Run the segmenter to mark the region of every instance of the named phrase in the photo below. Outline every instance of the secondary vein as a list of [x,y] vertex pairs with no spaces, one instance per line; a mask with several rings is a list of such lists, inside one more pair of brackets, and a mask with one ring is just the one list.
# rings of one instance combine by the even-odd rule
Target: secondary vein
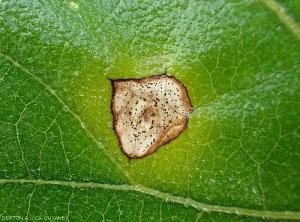
[[297,38],[299,41],[300,39],[300,27],[298,23],[289,15],[285,8],[274,0],[261,0],[265,5],[275,13],[278,17],[290,30]]
[[[0,57],[4,58],[8,61],[12,63],[17,67],[18,67],[22,70],[28,75],[39,83],[56,98],[59,102],[68,112],[72,114],[72,115],[79,123],[83,124],[83,122],[80,117],[79,115],[78,115],[70,109],[70,107],[66,105],[62,98],[51,88],[51,86],[43,82],[41,78],[37,76],[12,58],[10,56],[3,54],[0,51]],[[115,164],[131,184],[133,184],[133,181],[128,174],[124,172],[124,170],[107,151],[107,150],[103,148],[104,153],[109,157],[111,161]],[[87,128],[88,127],[83,127],[87,134],[88,134],[95,144],[99,145],[99,143],[95,137],[93,135]],[[104,147],[103,144],[102,147]]]
[[166,202],[171,202],[181,204],[187,206],[192,207],[200,211],[209,212],[214,212],[247,216],[262,218],[278,219],[295,220],[300,220],[300,212],[286,211],[278,211],[258,210],[235,207],[232,207],[207,204],[188,198],[173,195],[169,193],[165,193],[154,189],[151,189],[141,185],[117,185],[94,183],[88,183],[72,181],[54,181],[35,179],[0,179],[0,184],[6,184],[10,183],[19,184],[29,183],[33,184],[37,186],[46,185],[50,185],[65,186],[70,187],[73,189],[77,188],[82,189],[103,189],[125,191],[133,191],[142,193],[146,194],[162,199]]

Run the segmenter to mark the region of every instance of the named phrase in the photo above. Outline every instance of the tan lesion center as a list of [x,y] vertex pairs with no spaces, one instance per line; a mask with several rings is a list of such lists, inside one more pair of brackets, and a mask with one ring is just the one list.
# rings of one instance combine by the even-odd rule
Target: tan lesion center
[[143,113],[143,117],[142,115],[144,121],[148,123],[149,122],[151,117],[154,117],[158,114],[156,114],[154,109],[149,106],[145,108]]
[[126,154],[128,158],[140,158],[155,152],[159,147],[173,140],[180,135],[182,131],[186,128],[189,114],[192,106],[186,90],[185,86],[173,77],[165,75],[159,75],[142,79],[116,80],[112,81],[113,89],[112,108],[111,110],[114,117],[114,130],[119,140],[122,151]]

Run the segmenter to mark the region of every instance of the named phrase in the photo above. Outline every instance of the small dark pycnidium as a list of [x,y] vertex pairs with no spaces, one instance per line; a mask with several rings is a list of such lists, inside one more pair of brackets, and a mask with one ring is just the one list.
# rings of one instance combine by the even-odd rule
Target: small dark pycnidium
[[121,79],[111,80],[113,90],[112,94],[111,111],[113,118],[113,128],[118,139],[122,151],[129,159],[136,158],[141,158],[151,154],[157,150],[163,145],[177,138],[187,127],[189,115],[192,111],[192,105],[186,87],[179,81],[175,77],[164,74],[138,79]]

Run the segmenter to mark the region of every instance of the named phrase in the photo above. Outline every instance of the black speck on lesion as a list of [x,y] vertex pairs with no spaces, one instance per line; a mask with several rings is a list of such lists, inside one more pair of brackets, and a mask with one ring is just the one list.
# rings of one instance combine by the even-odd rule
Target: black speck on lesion
[[[148,149],[151,145],[152,152],[153,152],[166,142],[160,142],[160,135],[164,132],[168,134],[164,135],[169,138],[170,141],[176,138],[181,132],[179,132],[175,138],[167,132],[174,132],[174,130],[166,131],[170,127],[182,118],[186,118],[186,116],[182,115],[184,109],[189,109],[185,112],[190,112],[190,111],[189,98],[180,98],[184,95],[187,95],[186,88],[177,80],[173,77],[170,77],[165,74],[159,76],[155,76],[138,80],[123,80],[119,82],[119,86],[123,82],[126,84],[127,90],[123,95],[116,95],[119,100],[123,98],[123,104],[115,104],[115,107],[121,108],[127,110],[121,113],[113,113],[113,115],[122,115],[122,118],[114,118],[114,121],[121,121],[123,126],[122,131],[118,132],[116,127],[114,129],[118,137],[119,141],[124,153],[130,158],[138,158],[150,154]],[[133,150],[126,152],[123,145],[118,133],[126,132],[130,131],[131,138],[129,149],[131,145]],[[134,152],[135,150],[140,152],[138,157]],[[144,140],[150,140],[151,137],[151,142],[144,143]],[[139,144],[147,148],[136,147]],[[127,86],[131,86],[130,89],[130,93]],[[183,94],[181,90],[186,90]],[[115,122],[114,126],[119,126]],[[119,91],[123,88],[122,87],[119,87]],[[182,104],[187,102],[189,104]]]

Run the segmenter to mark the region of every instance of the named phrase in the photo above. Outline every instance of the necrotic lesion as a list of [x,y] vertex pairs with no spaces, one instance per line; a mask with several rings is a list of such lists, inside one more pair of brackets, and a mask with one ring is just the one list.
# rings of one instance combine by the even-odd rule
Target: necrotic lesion
[[130,158],[139,158],[151,154],[161,146],[174,139],[186,128],[189,114],[191,111],[191,103],[186,89],[183,84],[174,78],[166,75],[159,75],[151,77],[135,80],[136,79],[120,80],[113,80],[112,113],[114,117],[114,129],[119,141],[121,147],[124,153]]

